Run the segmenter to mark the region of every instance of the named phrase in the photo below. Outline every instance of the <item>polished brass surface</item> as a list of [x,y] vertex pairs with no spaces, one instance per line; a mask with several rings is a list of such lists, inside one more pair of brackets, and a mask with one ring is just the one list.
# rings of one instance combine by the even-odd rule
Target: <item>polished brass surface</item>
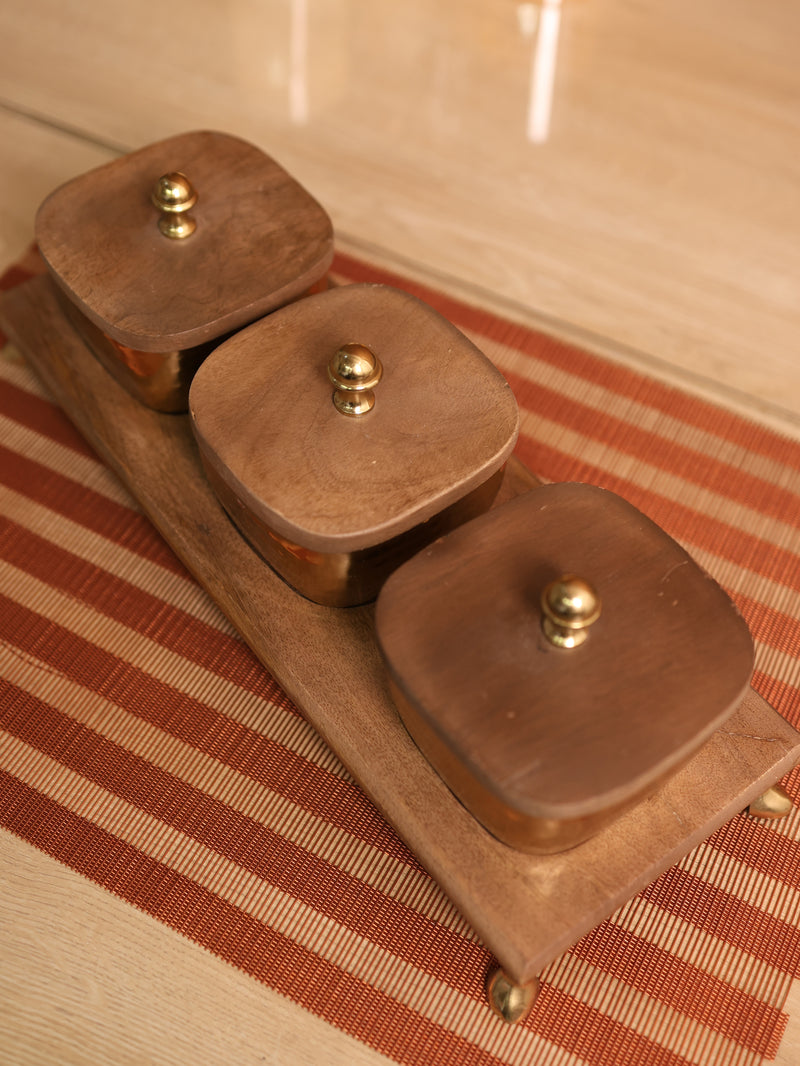
[[[389,688],[393,701],[410,736],[467,810],[496,838],[515,850],[537,855],[549,855],[566,851],[588,840],[617,817],[623,814],[643,797],[636,795],[630,796],[620,802],[574,818],[554,818],[524,813],[514,809],[479,779],[430,724],[390,675]],[[653,791],[661,781],[652,784]]]
[[188,409],[189,388],[194,375],[201,363],[223,338],[219,338],[186,349],[158,352],[139,351],[125,346],[108,336],[76,308],[60,289],[56,289],[60,304],[70,322],[97,359],[126,390],[147,407],[165,413],[185,413]]
[[196,230],[196,222],[187,212],[196,204],[198,197],[188,178],[180,172],[173,172],[161,176],[157,182],[151,197],[153,203],[162,213],[158,222],[159,228],[163,235],[171,239],[186,239]]
[[521,985],[514,982],[499,968],[490,972],[487,978],[486,988],[489,1004],[493,1012],[509,1024],[515,1024],[524,1020],[530,1012],[539,994],[540,982],[538,978]]
[[553,645],[563,648],[574,648],[583,644],[588,635],[588,630],[601,614],[601,601],[595,590],[586,580],[575,575],[564,575],[548,584],[543,591],[541,601],[543,616],[542,627],[547,638]]
[[332,358],[328,366],[328,375],[334,387],[333,403],[341,413],[351,417],[363,415],[372,409],[375,402],[374,389],[381,379],[383,370],[381,362],[373,352],[365,346],[357,343],[348,343],[339,348]]
[[793,809],[793,801],[786,791],[778,784],[768,789],[749,805],[747,812],[750,817],[758,819],[779,820],[787,817]]
[[249,509],[220,475],[205,453],[202,442],[198,442],[201,460],[208,480],[229,516],[248,542],[287,584],[309,600],[329,607],[349,607],[374,601],[390,573],[432,541],[489,509],[498,493],[505,471],[504,466],[473,491],[429,519],[394,537],[370,547],[349,552],[322,552],[303,547],[280,536]]

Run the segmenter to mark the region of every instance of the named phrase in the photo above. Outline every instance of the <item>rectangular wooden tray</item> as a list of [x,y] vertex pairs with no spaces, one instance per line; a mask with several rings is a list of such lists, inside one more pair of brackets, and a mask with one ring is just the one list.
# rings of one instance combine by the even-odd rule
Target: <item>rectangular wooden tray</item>
[[[455,799],[411,741],[391,701],[373,631],[371,607],[340,609],[318,607],[297,595],[250,549],[223,513],[201,470],[187,416],[157,414],[134,401],[90,354],[60,312],[51,280],[43,276],[7,292],[0,303],[2,325],[82,434],[115,471],[175,551],[480,936],[513,981],[525,982],[800,762],[800,735],[753,691],[689,764],[652,796],[581,847],[555,856],[531,856],[513,851],[489,836]],[[509,468],[503,490],[507,497],[535,486],[536,480],[515,462]]]

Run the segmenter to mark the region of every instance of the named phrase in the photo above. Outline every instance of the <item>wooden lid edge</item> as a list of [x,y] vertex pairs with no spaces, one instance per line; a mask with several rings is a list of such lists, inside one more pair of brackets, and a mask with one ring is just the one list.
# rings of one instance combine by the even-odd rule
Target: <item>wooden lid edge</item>
[[373,547],[405,533],[433,517],[477,488],[503,467],[511,455],[516,443],[519,429],[518,425],[512,437],[491,457],[468,477],[450,487],[446,493],[438,495],[422,506],[412,507],[381,524],[365,530],[346,531],[341,533],[322,533],[300,527],[282,514],[264,505],[228,468],[216,463],[214,452],[203,436],[193,417],[192,425],[198,444],[228,487],[258,519],[281,537],[303,548],[324,553],[349,553]]

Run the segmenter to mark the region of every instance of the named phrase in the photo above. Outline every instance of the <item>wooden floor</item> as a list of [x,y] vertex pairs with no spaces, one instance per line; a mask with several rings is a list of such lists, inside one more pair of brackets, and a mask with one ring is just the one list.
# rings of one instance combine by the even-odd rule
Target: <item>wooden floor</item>
[[742,401],[800,430],[800,134],[797,109],[800,8],[780,0],[614,3],[609,0],[564,0],[562,7],[460,0],[433,5],[420,0],[389,6],[362,0],[234,0],[224,5],[175,2],[166,9],[147,0],[66,6],[59,0],[31,0],[0,11],[4,61],[0,76],[0,134],[5,151],[0,183],[0,259],[8,259],[26,245],[37,203],[55,184],[122,151],[192,127],[219,128],[251,139],[283,163],[328,208],[341,240],[425,270],[448,286],[461,287],[523,316],[539,315],[611,342],[619,352],[686,373],[700,389],[705,379],[742,394]]
[[[332,216],[340,245],[432,280],[435,284],[527,322],[537,322],[724,402],[800,438],[800,64],[800,7],[785,0],[557,1],[538,3],[409,0],[393,6],[361,0],[232,0],[224,4],[109,0],[102,4],[29,0],[0,6],[0,144],[0,265],[15,259],[32,239],[34,213],[43,196],[60,183],[125,151],[189,128],[215,128],[242,135],[275,157],[320,200]],[[276,1062],[376,1062],[384,1060],[276,996],[270,996],[207,955],[166,934],[158,944],[176,943],[170,959],[153,956],[149,921],[72,874],[7,837],[0,838],[0,887],[11,932],[2,934],[4,994],[11,1007],[19,1063],[108,1062],[109,1033],[127,1042],[130,1061],[146,1061],[147,1034],[159,1029],[159,1061],[258,1062],[269,1044]],[[218,1048],[203,1046],[187,1012],[185,990],[200,987],[191,1010],[223,1012]],[[86,973],[71,933],[84,921],[89,905],[103,978]],[[800,1059],[800,1000],[791,1001],[792,1022],[777,1061],[784,1066]],[[41,1004],[62,1003],[62,1027],[42,1029]],[[32,913],[59,913],[45,944]],[[250,1029],[232,1032],[229,1003]]]

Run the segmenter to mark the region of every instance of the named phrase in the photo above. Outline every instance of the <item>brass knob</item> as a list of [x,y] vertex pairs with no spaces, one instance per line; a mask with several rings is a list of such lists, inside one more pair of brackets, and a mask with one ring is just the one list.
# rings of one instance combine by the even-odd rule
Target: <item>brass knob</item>
[[156,184],[151,197],[153,203],[162,213],[158,221],[159,228],[162,234],[172,239],[183,239],[191,235],[196,230],[196,220],[186,213],[196,204],[198,197],[196,192],[187,177],[180,172],[171,172],[160,177]]
[[583,644],[588,635],[588,630],[601,614],[601,601],[591,584],[583,578],[570,574],[550,582],[543,591],[541,601],[543,614],[542,627],[547,639],[553,644],[562,648],[574,648]]
[[334,386],[333,403],[340,412],[349,416],[357,416],[365,414],[373,408],[375,401],[373,390],[381,379],[383,370],[380,361],[369,348],[357,343],[347,343],[337,350],[328,366],[328,376]]

